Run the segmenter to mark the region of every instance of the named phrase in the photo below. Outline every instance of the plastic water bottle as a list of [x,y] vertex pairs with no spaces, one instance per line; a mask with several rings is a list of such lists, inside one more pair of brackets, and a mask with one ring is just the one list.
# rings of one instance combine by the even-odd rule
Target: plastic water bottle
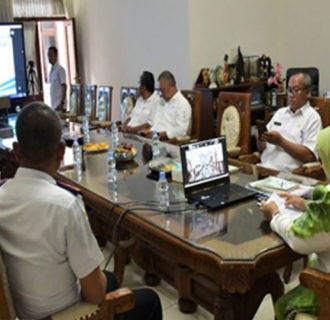
[[159,137],[157,131],[155,131],[153,132],[152,141],[152,159],[155,160],[159,159],[160,157],[159,139]]
[[90,143],[90,137],[89,128],[89,124],[87,115],[84,115],[83,119],[82,128],[83,132],[84,144]]
[[169,187],[168,183],[166,179],[165,172],[161,171],[159,173],[159,179],[157,185],[157,190],[159,198],[159,209],[162,211],[168,211],[169,207]]
[[116,123],[115,119],[112,124],[112,143],[113,149],[119,146],[119,137],[118,128],[116,124]]
[[77,136],[76,138],[75,136],[74,141],[72,147],[73,152],[73,156],[74,168],[75,174],[78,181],[81,181],[82,175],[82,157],[81,148],[78,142]]
[[114,154],[111,150],[108,154],[108,184],[111,191],[112,191],[114,200],[117,201],[118,197],[117,181],[116,162],[114,156]]

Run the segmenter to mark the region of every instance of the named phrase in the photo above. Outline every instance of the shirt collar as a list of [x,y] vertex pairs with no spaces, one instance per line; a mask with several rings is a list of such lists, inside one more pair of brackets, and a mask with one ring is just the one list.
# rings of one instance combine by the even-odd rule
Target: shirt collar
[[58,62],[57,62],[53,65],[52,65],[51,69],[53,70],[58,66]]
[[177,100],[180,94],[180,92],[178,89],[177,91],[171,98],[171,99],[166,102],[169,103],[176,100],[176,98]]
[[56,184],[56,183],[55,179],[48,174],[44,172],[39,170],[21,167],[19,167],[15,175],[15,178],[30,178],[48,181],[49,183]]
[[155,91],[148,97],[150,98],[144,99],[143,98],[144,102],[150,102],[155,96],[156,92]]
[[287,112],[291,115],[293,115],[301,113],[302,115],[306,115],[304,114],[306,113],[308,108],[312,106],[310,105],[309,101],[308,101],[294,113],[291,111],[290,106],[287,107],[286,112]]

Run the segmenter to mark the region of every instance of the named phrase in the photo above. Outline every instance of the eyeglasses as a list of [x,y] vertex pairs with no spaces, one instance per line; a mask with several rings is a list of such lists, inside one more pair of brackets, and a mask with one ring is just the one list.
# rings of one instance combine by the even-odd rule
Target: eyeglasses
[[300,94],[300,93],[307,88],[303,87],[305,88],[288,87],[287,90],[287,94],[291,94],[296,95]]

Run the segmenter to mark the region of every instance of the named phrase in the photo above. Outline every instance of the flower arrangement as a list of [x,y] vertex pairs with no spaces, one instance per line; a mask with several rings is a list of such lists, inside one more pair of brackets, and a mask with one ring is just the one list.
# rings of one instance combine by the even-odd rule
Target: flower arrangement
[[272,75],[268,78],[267,83],[270,87],[272,89],[278,89],[279,93],[280,92],[284,91],[284,79],[281,74],[282,66],[280,62],[277,62],[275,70]]

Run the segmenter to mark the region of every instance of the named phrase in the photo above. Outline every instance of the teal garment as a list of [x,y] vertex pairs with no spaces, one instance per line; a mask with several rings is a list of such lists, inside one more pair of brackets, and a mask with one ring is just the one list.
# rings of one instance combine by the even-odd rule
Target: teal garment
[[303,238],[307,238],[313,236],[318,233],[323,232],[330,232],[330,193],[326,186],[319,186],[315,187],[312,193],[312,200],[308,202],[306,206],[306,210],[300,217],[293,221],[291,228],[291,230],[295,235],[297,237]]
[[275,307],[275,314],[277,320],[294,320],[297,313],[306,313],[318,316],[320,312],[320,306],[319,299],[313,291],[306,288],[302,286],[298,286],[277,300]]
[[[325,186],[317,186],[312,193],[312,200],[307,203],[305,212],[298,218],[293,221],[290,229],[296,237],[307,239],[321,232],[330,232],[330,193]],[[275,305],[275,313],[278,320],[294,320],[297,313],[302,312],[312,314],[318,316],[320,311],[320,303],[318,298],[314,292],[302,286],[298,286],[280,298]],[[330,127],[327,127],[319,132],[317,139],[317,149],[321,159],[326,175],[330,180]]]

